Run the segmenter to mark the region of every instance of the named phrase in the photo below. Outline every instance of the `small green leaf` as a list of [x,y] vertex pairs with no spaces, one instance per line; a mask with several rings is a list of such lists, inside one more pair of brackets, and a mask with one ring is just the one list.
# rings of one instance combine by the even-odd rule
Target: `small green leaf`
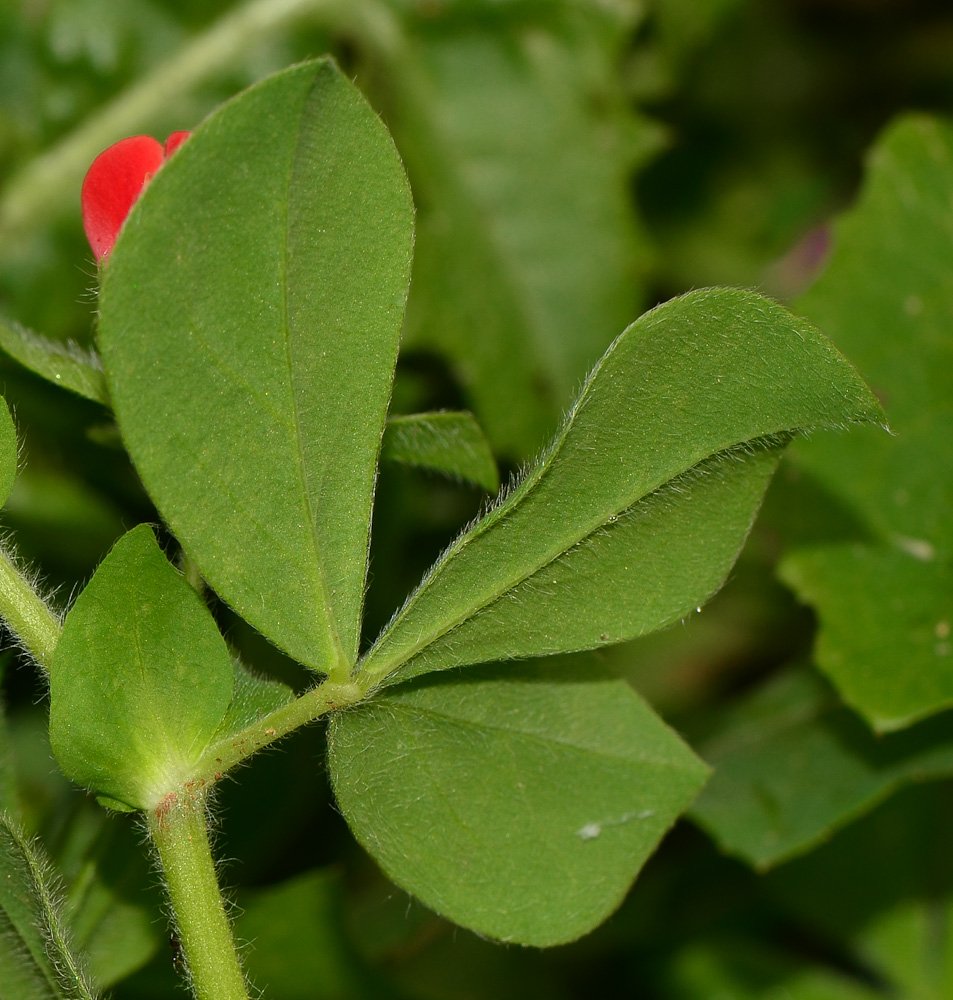
[[953,621],[953,466],[948,455],[953,432],[953,272],[948,261],[953,219],[953,125],[917,115],[893,123],[873,149],[861,197],[834,229],[835,251],[821,278],[797,304],[857,365],[884,403],[893,434],[889,436],[862,431],[848,441],[821,438],[797,444],[793,458],[813,482],[863,525],[868,544],[849,549],[841,542],[800,546],[783,562],[783,575],[801,597],[815,605],[822,622],[816,660],[848,702],[880,730],[895,729],[953,705],[953,655],[947,638]]
[[17,474],[18,456],[18,444],[16,428],[8,407],[5,400],[0,400],[0,506],[5,505],[11,494]]
[[198,596],[162,554],[149,527],[141,524],[118,541],[67,615],[50,672],[51,699],[50,732],[52,747],[63,771],[74,781],[134,809],[149,809],[184,780],[221,723],[231,701],[233,678],[230,654],[210,614]]
[[109,406],[109,399],[100,359],[93,351],[83,349],[74,344],[51,340],[15,324],[0,322],[0,349],[35,374],[52,383],[93,401]]
[[781,676],[718,720],[715,733],[699,744],[699,752],[714,769],[714,776],[690,811],[694,820],[714,837],[720,847],[763,870],[815,846],[837,829],[866,812],[906,782],[953,774],[953,739],[950,734],[950,715],[935,718],[901,733],[877,738],[853,712],[843,707],[819,677],[803,670]]
[[381,452],[381,459],[432,470],[473,482],[489,492],[495,492],[499,487],[499,474],[490,446],[479,425],[470,413],[463,412],[437,412],[388,417]]
[[68,932],[50,863],[39,847],[28,839],[20,829],[0,815],[0,998],[12,1000],[92,1000],[97,994],[89,982],[82,960],[70,945]]
[[233,672],[234,682],[231,700],[227,711],[215,735],[216,740],[240,731],[265,715],[293,701],[296,696],[291,688],[276,680],[259,676],[251,672],[237,659],[233,659]]
[[277,74],[240,95],[207,120],[156,175],[131,213],[106,266],[100,303],[100,344],[119,426],[136,466],[162,514],[216,592],[279,647],[314,670],[343,672],[356,659],[365,582],[370,518],[379,446],[385,421],[409,275],[414,220],[409,189],[394,143],[360,94],[330,61],[316,61]]
[[394,688],[369,702],[333,716],[329,736],[331,774],[338,801],[357,838],[392,879],[437,912],[475,931],[506,941],[545,946],[573,940],[602,922],[618,905],[641,866],[705,780],[706,769],[626,684],[605,674],[589,659],[478,670],[462,676],[435,677]]
[[646,314],[618,338],[590,376],[554,443],[510,495],[454,542],[368,653],[363,668],[369,675],[401,678],[466,663],[595,647],[651,632],[684,617],[719,588],[746,536],[784,441],[799,431],[881,418],[881,408],[852,368],[816,330],[769,301],[747,292],[715,289],[685,295]]

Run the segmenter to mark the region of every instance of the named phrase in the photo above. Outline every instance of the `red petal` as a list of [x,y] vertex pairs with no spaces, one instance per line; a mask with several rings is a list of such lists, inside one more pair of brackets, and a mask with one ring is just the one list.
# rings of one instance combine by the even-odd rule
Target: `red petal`
[[191,131],[178,131],[170,134],[166,141],[164,149],[166,159],[191,135]]
[[162,145],[151,136],[136,136],[121,140],[104,151],[94,160],[83,182],[81,198],[84,229],[97,260],[101,260],[108,255],[130,210],[148,179],[157,171],[163,162],[164,152]]

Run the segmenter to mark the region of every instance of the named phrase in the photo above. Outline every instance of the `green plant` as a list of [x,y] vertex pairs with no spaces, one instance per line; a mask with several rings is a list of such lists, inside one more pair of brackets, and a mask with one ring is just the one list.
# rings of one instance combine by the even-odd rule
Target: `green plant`
[[[7,648],[0,655],[0,998],[166,1000],[192,966],[198,989],[298,1000],[558,1000],[636,994],[645,1000],[946,1000],[952,991],[950,571],[953,167],[951,15],[941,4],[642,0],[50,0],[0,6],[0,388],[0,486],[6,539],[0,564]],[[174,155],[150,137],[193,126],[212,115]],[[141,158],[118,190],[109,173],[130,148]],[[115,248],[116,231],[148,174],[155,173]],[[80,183],[102,149],[105,187]],[[95,258],[82,243],[80,201]],[[858,367],[856,376],[812,323]],[[323,51],[339,63],[300,63]]]
[[[411,262],[413,210],[401,163],[383,126],[332,63],[319,60],[270,77],[215,112],[156,174],[129,215],[102,269],[98,332],[105,382],[89,358],[56,375],[71,388],[110,404],[135,465],[173,536],[177,572],[145,524],[121,537],[60,623],[11,563],[4,563],[3,618],[50,678],[50,741],[61,769],[111,809],[142,811],[154,843],[195,995],[209,1000],[247,995],[212,863],[205,818],[217,782],[252,754],[299,727],[328,714],[329,765],[338,803],[359,840],[392,878],[441,914],[498,939],[544,946],[569,941],[592,929],[616,907],[639,868],[705,781],[706,768],[630,689],[590,659],[533,659],[606,646],[663,628],[697,610],[718,589],[735,559],[786,444],[804,431],[882,419],[879,406],[854,370],[814,328],[767,300],[740,290],[698,291],[658,307],[625,330],[590,374],[551,445],[448,548],[374,642],[360,648],[371,513]],[[231,653],[202,597],[205,585],[316,679],[302,693],[251,672]],[[438,429],[443,466],[465,476],[473,454],[445,429],[472,426],[445,414],[413,418],[430,436],[384,447],[427,466]],[[66,996],[91,996],[58,938],[20,963]],[[11,868],[34,889],[27,896],[51,927],[57,918],[30,848],[9,825]],[[9,418],[4,425],[7,494],[17,466],[15,435]]]

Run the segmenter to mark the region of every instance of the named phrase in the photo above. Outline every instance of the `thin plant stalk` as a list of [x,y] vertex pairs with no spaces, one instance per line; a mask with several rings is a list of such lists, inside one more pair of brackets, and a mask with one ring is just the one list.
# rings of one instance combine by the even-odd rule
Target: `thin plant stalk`
[[188,796],[171,793],[148,816],[149,831],[156,848],[194,994],[197,1000],[248,1000],[248,992],[214,866],[208,835],[205,795]]

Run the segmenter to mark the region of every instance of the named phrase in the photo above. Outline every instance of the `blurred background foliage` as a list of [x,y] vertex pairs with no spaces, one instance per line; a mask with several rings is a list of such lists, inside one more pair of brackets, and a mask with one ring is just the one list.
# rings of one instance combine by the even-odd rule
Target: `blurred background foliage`
[[[235,91],[297,60],[331,51],[387,122],[410,174],[418,210],[417,257],[393,408],[399,414],[440,407],[472,409],[490,437],[504,470],[515,470],[544,443],[589,367],[639,312],[683,290],[713,284],[745,285],[791,302],[824,265],[829,220],[856,197],[867,148],[896,113],[913,109],[946,115],[953,109],[953,10],[946,0],[271,0],[6,0],[0,7],[0,317],[58,339],[90,344],[95,323],[95,268],[78,219],[79,185],[94,154],[123,135],[190,128]],[[789,851],[776,841],[739,846],[718,824],[718,806],[738,812],[743,796],[720,771],[694,817],[670,835],[615,918],[588,939],[546,953],[500,947],[442,922],[386,882],[354,844],[328,796],[320,730],[297,734],[222,790],[220,848],[239,907],[239,934],[258,943],[247,957],[253,974],[285,1000],[343,997],[468,998],[623,996],[654,998],[941,998],[953,991],[949,786],[936,779],[953,771],[943,714],[888,740],[875,738],[808,666],[815,620],[772,575],[781,544],[814,509],[809,495],[788,490],[784,473],[732,578],[710,607],[683,626],[606,653],[606,659],[712,762],[765,763],[764,794],[786,762],[799,762],[791,793],[763,807],[797,817]],[[174,990],[173,953],[156,915],[155,877],[141,857],[138,831],[123,817],[107,816],[56,775],[44,737],[43,683],[9,654],[3,683],[9,716],[0,743],[0,800],[41,836],[67,882],[78,935],[115,997],[166,997]],[[22,437],[22,472],[3,519],[22,558],[35,563],[63,606],[123,530],[156,516],[123,452],[107,409],[55,389],[3,358],[0,379]],[[484,497],[475,487],[388,465],[382,468],[374,530],[368,628],[378,628]],[[221,625],[247,661],[301,685],[301,672],[221,607]],[[808,781],[835,803],[797,798]]]

